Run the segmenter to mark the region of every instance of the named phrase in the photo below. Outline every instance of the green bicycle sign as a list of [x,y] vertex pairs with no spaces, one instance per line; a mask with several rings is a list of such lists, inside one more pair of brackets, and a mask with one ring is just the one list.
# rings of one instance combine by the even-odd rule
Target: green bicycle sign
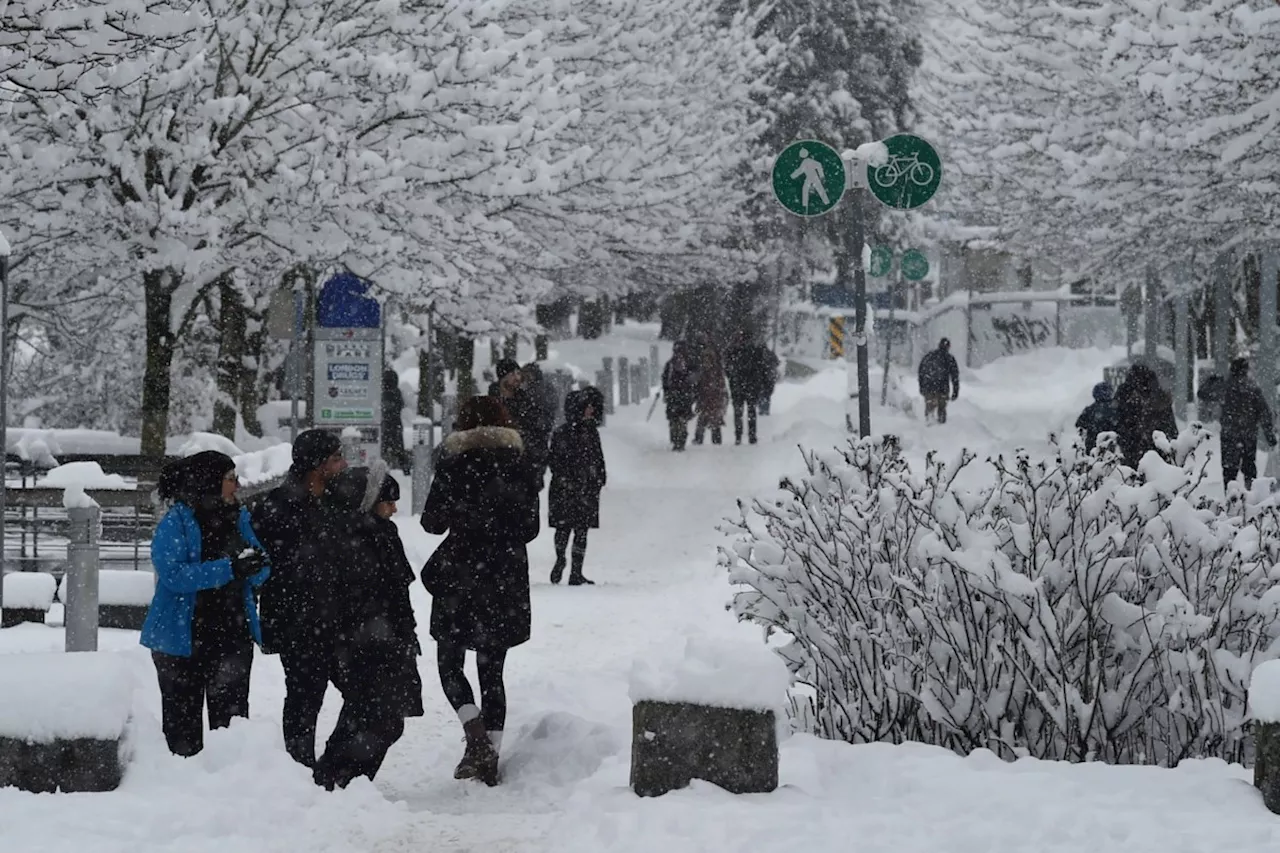
[[899,134],[884,140],[889,156],[888,161],[879,165],[867,165],[867,185],[874,196],[888,207],[904,210],[920,207],[933,197],[941,183],[942,167],[939,156],[933,146],[921,138],[910,134]]

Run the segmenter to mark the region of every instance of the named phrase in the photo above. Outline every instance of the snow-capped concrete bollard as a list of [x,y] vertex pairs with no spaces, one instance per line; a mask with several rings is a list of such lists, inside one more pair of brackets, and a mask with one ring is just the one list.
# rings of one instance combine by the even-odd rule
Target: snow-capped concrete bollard
[[117,653],[92,652],[73,655],[53,652],[0,655],[0,696],[22,696],[22,702],[0,702],[0,788],[12,786],[32,793],[113,791],[122,781],[126,757],[121,747],[132,711],[134,684],[132,672]]
[[152,571],[145,569],[132,570],[100,569],[99,574],[98,595],[99,627],[141,631],[154,594],[156,578]]
[[618,392],[618,405],[624,406],[628,405],[632,402],[630,389],[631,381],[631,368],[627,357],[618,357],[617,361],[618,369],[617,374]]
[[733,793],[767,793],[778,787],[778,714],[791,680],[782,661],[763,645],[689,637],[682,660],[637,663],[632,672],[633,730],[630,783],[637,796],[657,796],[688,785],[693,778],[707,781]]
[[433,462],[434,427],[430,419],[420,416],[413,419],[413,435],[411,499],[411,511],[416,516],[420,516],[424,509],[433,474],[432,468]]
[[1248,696],[1249,713],[1252,721],[1255,744],[1254,784],[1261,794],[1265,805],[1273,813],[1280,814],[1280,659],[1262,663],[1253,671]]
[[81,489],[67,488],[64,493],[64,505],[67,511],[69,524],[68,540],[68,569],[64,580],[65,628],[65,651],[70,652],[88,652],[97,650],[99,619],[99,578],[100,560],[99,551],[100,507]]
[[602,370],[596,383],[604,397],[605,415],[614,415],[615,407],[614,372],[613,357],[602,357]]
[[25,623],[43,624],[46,616],[52,605],[57,584],[53,575],[41,572],[17,572],[4,575],[4,607],[0,614],[0,628],[6,628]]
[[633,402],[638,405],[648,398],[650,391],[648,381],[648,364],[647,359],[641,358],[633,368],[632,384]]

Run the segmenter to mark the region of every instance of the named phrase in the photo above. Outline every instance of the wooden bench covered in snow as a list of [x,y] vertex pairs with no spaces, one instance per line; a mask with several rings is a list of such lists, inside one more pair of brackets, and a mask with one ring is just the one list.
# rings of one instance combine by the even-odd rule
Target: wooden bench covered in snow
[[3,608],[0,612],[0,628],[6,628],[25,623],[34,623],[43,624],[54,599],[57,583],[53,575],[41,572],[12,572],[3,575]]
[[778,785],[779,759],[776,710],[784,701],[791,680],[783,662],[762,645],[690,638],[682,660],[638,664],[632,671],[633,731],[630,783],[637,796],[657,796],[688,785],[693,778],[707,781],[733,793],[761,793],[773,791]]
[[114,790],[121,782],[125,761],[120,748],[131,713],[134,683],[131,671],[117,653],[91,652],[83,653],[20,653],[0,655],[0,695],[9,698],[0,704],[0,787],[12,786],[31,792],[88,792]]

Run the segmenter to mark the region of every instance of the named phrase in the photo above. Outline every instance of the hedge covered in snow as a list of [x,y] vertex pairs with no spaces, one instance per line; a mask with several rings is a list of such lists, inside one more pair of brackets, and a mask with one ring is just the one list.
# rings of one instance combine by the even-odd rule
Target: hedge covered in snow
[[852,441],[844,451],[804,452],[808,473],[742,509],[735,543],[721,554],[736,590],[733,607],[739,618],[761,624],[795,676],[792,710],[797,726],[823,736],[852,742],[916,740],[966,752],[983,746],[1003,756],[1171,765],[1193,755],[1243,759],[1249,673],[1257,663],[1278,655],[1271,649],[1280,632],[1280,512],[1272,499],[1253,501],[1236,492],[1226,501],[1202,494],[1208,460],[1205,433],[1195,426],[1141,461],[1136,471],[1121,465],[1111,445],[1086,456],[1075,446],[1056,446],[1054,458],[1035,462],[1024,453],[986,460],[993,476],[979,491],[959,488],[956,476],[976,464],[971,452],[946,461],[931,454],[922,473],[909,470],[892,437]]

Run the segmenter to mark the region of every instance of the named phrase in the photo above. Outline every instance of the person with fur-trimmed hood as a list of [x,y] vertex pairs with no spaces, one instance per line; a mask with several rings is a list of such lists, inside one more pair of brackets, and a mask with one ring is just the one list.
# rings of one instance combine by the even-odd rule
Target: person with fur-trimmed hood
[[401,490],[381,459],[367,467],[348,468],[334,480],[325,496],[349,537],[351,561],[333,594],[342,601],[342,609],[335,620],[335,665],[331,677],[344,699],[336,727],[314,769],[315,782],[329,789],[345,787],[359,775],[373,780],[390,748],[403,735],[405,717],[423,715],[422,684],[416,663],[421,651],[408,591],[414,577],[393,520]]
[[583,573],[589,529],[599,528],[600,493],[607,481],[606,467],[598,430],[599,417],[604,405],[603,394],[594,386],[568,393],[564,403],[565,421],[552,435],[549,460],[552,477],[549,494],[549,526],[555,529],[556,561],[550,577],[552,585],[560,583],[566,564],[566,553],[572,535],[573,547],[569,585],[594,584]]
[[[433,597],[429,631],[437,643],[437,663],[443,691],[460,718],[466,738],[466,750],[454,773],[456,779],[478,779],[491,786],[498,783],[498,756],[507,713],[503,670],[509,649],[527,642],[532,631],[527,543],[538,537],[540,522],[538,493],[528,474],[521,437],[499,397],[473,397],[460,406],[453,432],[447,437],[420,522],[428,534],[448,534],[423,567],[422,583]],[[467,650],[476,652],[480,705],[463,669]]]

